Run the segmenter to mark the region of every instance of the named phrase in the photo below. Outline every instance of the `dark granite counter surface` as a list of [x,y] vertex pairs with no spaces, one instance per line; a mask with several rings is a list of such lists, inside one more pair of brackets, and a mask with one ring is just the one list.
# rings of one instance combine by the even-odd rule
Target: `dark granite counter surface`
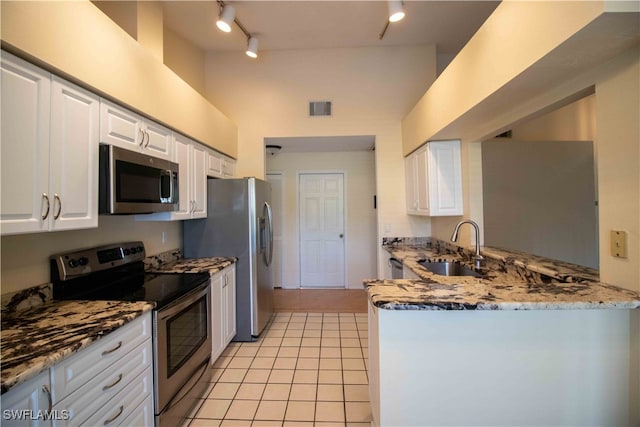
[[0,347],[1,367],[0,377],[2,394],[12,387],[33,377],[67,357],[71,356],[88,345],[154,308],[154,304],[145,302],[83,301],[57,301],[36,306],[26,310],[10,314],[3,313],[1,325]]
[[482,248],[481,253],[485,259],[485,265],[479,271],[481,278],[465,276],[443,276],[432,273],[419,264],[420,260],[457,262],[473,269],[470,251],[449,243],[427,238],[423,240],[407,242],[401,239],[388,239],[383,246],[390,254],[419,277],[419,279],[381,280],[365,280],[370,300],[375,306],[386,309],[405,310],[530,310],[553,309],[640,309],[640,294],[615,286],[600,282],[597,270],[514,251],[494,248]]
[[233,257],[208,257],[206,258],[201,258],[187,259],[183,258],[176,260],[149,266],[147,271],[159,273],[206,273],[213,274],[237,262],[237,258]]

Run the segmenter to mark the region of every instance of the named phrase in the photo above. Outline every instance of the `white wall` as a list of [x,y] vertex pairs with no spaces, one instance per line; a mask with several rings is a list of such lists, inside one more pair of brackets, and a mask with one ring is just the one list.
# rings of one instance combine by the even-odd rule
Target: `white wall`
[[[206,61],[207,89],[208,98],[238,125],[238,156],[237,175],[263,177],[265,172],[264,137],[273,137],[374,135],[376,142],[376,175],[378,202],[378,244],[382,236],[423,236],[429,234],[429,220],[409,218],[405,212],[404,164],[401,145],[401,120],[436,77],[436,55],[434,46],[397,46],[339,49],[293,50],[261,52],[257,61],[250,61],[243,53],[209,54]],[[308,102],[314,100],[329,100],[333,102],[333,117],[308,117]]]
[[345,171],[345,210],[346,214],[345,265],[347,273],[347,288],[362,289],[362,279],[377,277],[376,264],[376,212],[373,207],[373,197],[375,193],[375,169],[373,152],[359,152],[334,152],[282,153],[276,156],[269,156],[267,160],[267,172],[282,172],[284,176],[284,202],[283,221],[286,225],[283,229],[283,288],[296,288],[300,286],[300,249],[299,245],[298,172]]
[[[147,256],[182,247],[182,235],[180,222],[136,222],[133,216],[116,216],[100,215],[99,220],[99,228],[91,229],[6,236],[0,237],[0,248],[2,257],[1,274],[0,278],[2,294],[13,292],[34,286],[50,282],[49,256],[57,253],[107,244],[140,240],[144,242]],[[165,235],[165,242],[161,241],[163,231]]]

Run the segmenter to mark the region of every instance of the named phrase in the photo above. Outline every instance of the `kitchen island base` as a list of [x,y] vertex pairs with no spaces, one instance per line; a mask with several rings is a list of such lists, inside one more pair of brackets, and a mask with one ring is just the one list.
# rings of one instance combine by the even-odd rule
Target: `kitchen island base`
[[631,317],[638,314],[631,310],[472,310],[391,310],[378,308],[369,303],[369,380],[374,426],[471,426],[597,425],[620,426],[635,425],[638,421],[632,412],[638,402],[631,402],[630,396],[637,395],[630,380],[635,374],[630,354]]

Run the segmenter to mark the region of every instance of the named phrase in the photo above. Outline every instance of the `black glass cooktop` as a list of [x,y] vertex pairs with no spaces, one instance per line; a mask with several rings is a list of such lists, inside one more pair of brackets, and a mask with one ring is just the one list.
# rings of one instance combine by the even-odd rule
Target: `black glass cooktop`
[[53,298],[59,300],[101,300],[124,301],[146,301],[156,303],[157,310],[167,305],[209,281],[209,275],[205,273],[163,274],[145,273],[143,263],[138,264],[131,264],[106,271],[99,272],[64,282],[53,283]]

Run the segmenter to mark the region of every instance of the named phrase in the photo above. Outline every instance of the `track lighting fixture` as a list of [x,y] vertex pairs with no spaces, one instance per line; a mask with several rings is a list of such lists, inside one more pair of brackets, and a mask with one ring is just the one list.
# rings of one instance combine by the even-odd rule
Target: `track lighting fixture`
[[388,28],[390,23],[394,23],[402,20],[405,16],[405,14],[402,0],[388,0],[388,19],[382,31],[379,35],[379,39],[382,40]]
[[257,58],[258,46],[259,42],[258,38],[254,37],[255,36],[250,36],[248,39],[246,54],[248,56],[252,58]]
[[221,6],[221,11],[217,20],[216,25],[220,30],[227,33],[231,31],[231,26],[234,21],[235,17],[235,8],[230,5]]
[[388,0],[388,4],[389,16],[388,18],[389,22],[397,22],[401,20],[405,17],[405,14],[402,1],[400,0]]
[[216,24],[219,29],[225,32],[230,32],[232,23],[235,23],[247,38],[247,48],[245,52],[247,56],[254,58],[258,58],[258,46],[259,42],[257,37],[253,36],[249,33],[235,16],[235,10],[233,6],[226,4],[221,0],[217,1],[220,11]]

